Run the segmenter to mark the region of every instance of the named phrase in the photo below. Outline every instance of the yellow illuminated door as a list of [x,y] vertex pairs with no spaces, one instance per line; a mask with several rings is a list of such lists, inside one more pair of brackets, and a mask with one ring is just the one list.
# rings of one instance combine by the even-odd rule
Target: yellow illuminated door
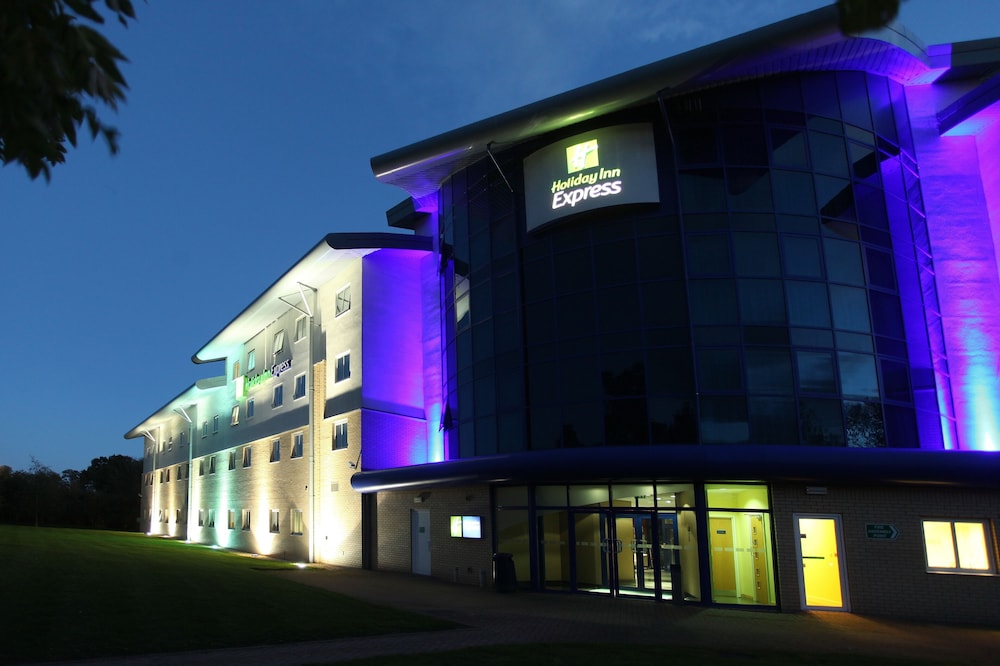
[[763,517],[758,514],[749,516],[751,534],[752,564],[754,583],[754,600],[760,604],[770,604],[770,588],[767,574],[768,554],[764,546],[765,540]]
[[720,597],[736,597],[736,569],[734,553],[733,524],[731,517],[713,517],[709,518],[711,554],[710,558],[712,582],[713,600],[720,601]]
[[797,529],[802,600],[804,609],[846,609],[844,574],[841,558],[839,517],[835,516],[811,517],[795,516]]

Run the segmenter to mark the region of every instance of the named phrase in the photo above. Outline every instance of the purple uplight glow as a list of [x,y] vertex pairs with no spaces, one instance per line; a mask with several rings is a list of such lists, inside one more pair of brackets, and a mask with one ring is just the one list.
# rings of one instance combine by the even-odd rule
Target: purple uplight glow
[[440,334],[433,308],[426,303],[428,295],[436,292],[426,289],[426,282],[435,278],[431,268],[436,265],[431,252],[384,249],[364,257],[364,315],[362,337],[363,379],[362,388],[362,426],[365,444],[364,465],[365,469],[380,469],[439,461],[444,457],[440,429],[440,345],[435,336]]
[[1000,450],[1000,381],[1000,285],[996,250],[998,213],[1000,209],[1000,185],[995,154],[1000,138],[994,117],[996,104],[970,116],[943,136],[938,133],[936,111],[943,93],[932,86],[910,87],[907,96],[913,124],[916,151],[921,168],[921,183],[941,313],[941,326],[946,347],[949,381],[957,431],[956,448],[970,450]]

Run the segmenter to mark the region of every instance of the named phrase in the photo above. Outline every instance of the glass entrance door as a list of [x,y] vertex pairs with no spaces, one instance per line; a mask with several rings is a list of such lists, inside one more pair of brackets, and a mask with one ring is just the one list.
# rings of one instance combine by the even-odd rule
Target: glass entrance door
[[574,512],[572,523],[572,588],[578,591],[612,595],[671,598],[671,572],[677,568],[676,547],[677,536],[676,515],[668,513],[611,510]]
[[602,594],[613,594],[614,569],[617,555],[621,548],[621,543],[614,538],[613,524],[607,512],[573,512],[571,541],[573,545],[571,566],[572,578],[572,588],[576,590]]

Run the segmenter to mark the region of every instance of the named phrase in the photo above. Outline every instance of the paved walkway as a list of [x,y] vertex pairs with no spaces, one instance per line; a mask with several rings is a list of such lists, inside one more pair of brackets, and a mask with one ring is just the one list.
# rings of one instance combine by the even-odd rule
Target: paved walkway
[[204,663],[213,666],[299,665],[310,663],[328,663],[381,655],[422,653],[493,644],[565,642],[692,645],[718,648],[722,644],[738,654],[742,646],[805,653],[826,652],[933,660],[951,664],[996,664],[1000,659],[1000,629],[939,626],[869,618],[846,613],[820,612],[795,614],[693,607],[631,599],[610,599],[582,595],[526,593],[501,594],[487,588],[458,585],[424,577],[347,568],[314,568],[282,575],[373,603],[430,615],[460,623],[461,629],[195,652],[134,656],[130,658],[68,662],[75,666],[102,665],[175,666]]

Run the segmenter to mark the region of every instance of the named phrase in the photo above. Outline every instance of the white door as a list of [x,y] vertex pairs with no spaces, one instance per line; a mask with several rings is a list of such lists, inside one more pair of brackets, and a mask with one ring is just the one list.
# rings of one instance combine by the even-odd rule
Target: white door
[[421,510],[411,509],[411,568],[413,574],[430,575],[431,571],[429,515],[429,510]]

